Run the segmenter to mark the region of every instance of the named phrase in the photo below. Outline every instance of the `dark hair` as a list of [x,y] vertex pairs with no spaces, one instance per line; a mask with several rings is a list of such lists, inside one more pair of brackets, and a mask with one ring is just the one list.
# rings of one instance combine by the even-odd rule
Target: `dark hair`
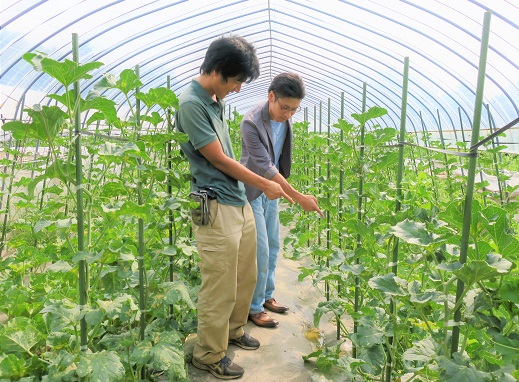
[[246,41],[243,37],[237,36],[222,37],[212,42],[208,48],[203,62],[200,68],[200,73],[209,74],[214,71],[222,76],[225,82],[230,77],[238,77],[239,81],[248,83],[258,78],[260,74],[259,63],[254,46]]
[[301,100],[305,97],[306,93],[304,84],[302,78],[298,74],[294,73],[281,73],[274,78],[271,83],[269,87],[268,92],[273,91],[277,99],[278,98],[295,98]]

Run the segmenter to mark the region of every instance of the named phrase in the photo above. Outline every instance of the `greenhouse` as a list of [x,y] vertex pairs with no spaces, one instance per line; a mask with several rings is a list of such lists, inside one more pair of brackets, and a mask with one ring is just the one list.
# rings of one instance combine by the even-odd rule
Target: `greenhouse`
[[0,127],[0,381],[209,381],[226,378],[248,381],[480,381],[511,382],[519,379],[519,3],[514,0],[215,0],[112,0],[4,0],[0,5]]

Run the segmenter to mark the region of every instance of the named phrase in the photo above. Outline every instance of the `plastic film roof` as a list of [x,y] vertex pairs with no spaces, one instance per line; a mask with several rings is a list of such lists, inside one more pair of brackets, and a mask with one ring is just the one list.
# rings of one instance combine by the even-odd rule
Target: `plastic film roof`
[[[519,114],[519,3],[515,0],[366,0],[362,1],[262,0],[181,1],[151,0],[84,1],[76,0],[11,0],[1,2],[1,32],[0,105],[3,119],[20,118],[20,101],[25,94],[25,105],[49,102],[44,95],[63,91],[51,78],[36,71],[20,57],[27,52],[42,51],[55,60],[71,59],[71,34],[78,33],[80,62],[100,61],[105,65],[96,72],[93,79],[81,85],[84,93],[107,72],[115,74],[138,65],[144,88],[165,86],[169,75],[171,87],[178,95],[198,73],[207,45],[218,36],[233,34],[242,35],[256,46],[261,65],[261,77],[225,99],[228,104],[242,114],[254,105],[266,99],[268,85],[274,76],[286,70],[302,74],[308,94],[301,104],[307,108],[311,127],[325,129],[329,119],[333,124],[341,115],[341,93],[344,92],[344,118],[350,120],[350,114],[361,112],[363,82],[367,84],[367,107],[380,106],[389,110],[381,123],[398,128],[400,123],[404,57],[409,57],[410,62],[406,127],[408,131],[436,131],[441,127],[447,140],[461,141],[461,126],[468,132],[472,126],[484,12],[492,11],[484,95],[485,110],[481,119],[481,135],[488,135],[489,115],[496,129],[517,118]],[[500,140],[509,144],[509,151],[519,152],[519,127],[515,126]],[[302,120],[305,113],[299,112],[293,119]]]

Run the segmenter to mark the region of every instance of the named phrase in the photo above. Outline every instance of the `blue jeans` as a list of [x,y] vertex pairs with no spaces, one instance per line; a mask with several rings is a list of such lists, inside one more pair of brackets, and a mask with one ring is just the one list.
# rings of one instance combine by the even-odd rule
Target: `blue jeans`
[[250,202],[255,219],[257,236],[257,281],[250,309],[251,314],[259,313],[264,311],[263,305],[265,301],[273,297],[273,293],[275,289],[275,272],[278,254],[280,248],[279,227],[278,200],[269,200],[263,193],[257,198]]

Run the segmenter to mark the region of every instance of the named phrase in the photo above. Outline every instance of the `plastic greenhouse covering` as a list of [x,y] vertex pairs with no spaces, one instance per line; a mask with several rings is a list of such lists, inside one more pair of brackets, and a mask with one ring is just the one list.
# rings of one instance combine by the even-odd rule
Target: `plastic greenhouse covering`
[[[207,44],[219,35],[240,34],[255,44],[261,63],[261,77],[238,93],[227,98],[227,102],[241,114],[264,97],[271,78],[282,71],[300,72],[306,82],[308,93],[301,106],[309,108],[309,118],[330,99],[332,121],[341,116],[341,92],[345,93],[345,117],[360,110],[363,82],[367,83],[367,104],[386,108],[389,112],[384,118],[385,125],[399,127],[404,56],[410,59],[409,89],[406,127],[408,131],[420,132],[424,129],[437,135],[442,128],[446,142],[455,144],[462,127],[470,132],[473,116],[483,15],[486,10],[492,11],[484,102],[489,111],[482,120],[481,135],[487,135],[489,128],[500,128],[519,116],[519,4],[506,0],[485,1],[460,0],[452,1],[274,1],[98,1],[22,1],[2,2],[1,79],[1,113],[5,119],[20,118],[22,96],[27,106],[40,102],[47,93],[57,91],[57,84],[31,68],[21,57],[26,52],[42,51],[58,61],[71,56],[71,33],[79,34],[80,62],[97,61],[105,64],[81,91],[86,92],[104,72],[115,73],[139,65],[143,88],[165,85],[167,75],[171,76],[171,87],[178,95],[197,73]],[[519,134],[515,125],[506,135],[507,150],[518,153]]]
[[[519,0],[1,0],[0,11],[0,382],[72,381],[89,382],[150,381],[198,382],[211,375],[227,380],[244,375],[243,381],[397,382],[514,382],[519,378]],[[221,72],[199,72],[209,45],[218,38],[240,35],[255,46],[261,73],[253,82],[241,83],[238,75],[227,82]],[[299,73],[307,91],[302,99],[267,92],[274,77],[285,72]],[[254,294],[262,313],[251,304],[254,272],[274,290],[277,300]],[[205,97],[204,88],[214,101],[232,86],[222,109]],[[264,188],[254,200],[240,182]],[[243,328],[261,342],[240,334]],[[269,218],[260,210],[268,204]],[[284,115],[277,118],[271,105]]]

